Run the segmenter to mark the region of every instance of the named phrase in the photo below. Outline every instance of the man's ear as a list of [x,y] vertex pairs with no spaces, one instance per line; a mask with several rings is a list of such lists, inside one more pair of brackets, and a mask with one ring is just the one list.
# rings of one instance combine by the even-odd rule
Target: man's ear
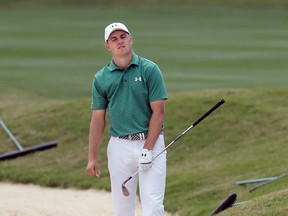
[[110,47],[108,43],[106,41],[105,46],[108,51],[110,51]]

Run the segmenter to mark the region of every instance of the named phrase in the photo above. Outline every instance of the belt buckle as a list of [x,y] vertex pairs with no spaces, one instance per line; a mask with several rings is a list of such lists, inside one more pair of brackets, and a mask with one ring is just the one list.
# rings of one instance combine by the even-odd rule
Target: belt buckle
[[128,136],[128,140],[131,141],[132,139],[132,137],[130,133]]

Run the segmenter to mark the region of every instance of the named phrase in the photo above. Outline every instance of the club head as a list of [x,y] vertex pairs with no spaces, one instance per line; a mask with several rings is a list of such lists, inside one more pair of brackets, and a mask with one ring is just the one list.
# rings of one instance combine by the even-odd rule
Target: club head
[[129,196],[130,193],[129,192],[125,185],[128,181],[132,179],[132,177],[131,175],[128,179],[123,182],[121,186],[123,195],[125,196]]
[[122,187],[122,192],[124,196],[129,196],[129,192],[125,186],[123,182]]

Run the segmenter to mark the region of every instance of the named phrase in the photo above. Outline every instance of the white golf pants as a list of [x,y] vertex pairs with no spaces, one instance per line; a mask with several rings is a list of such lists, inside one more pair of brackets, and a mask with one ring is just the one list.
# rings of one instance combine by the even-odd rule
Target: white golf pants
[[[152,162],[152,167],[146,171],[141,171],[125,184],[126,187],[131,194],[128,196],[124,196],[121,187],[122,183],[130,176],[137,171],[138,159],[143,148],[145,140],[133,141],[111,137],[107,147],[108,162],[108,166],[110,174],[112,196],[112,200],[115,216],[135,216],[135,206],[137,187],[139,182],[139,188],[142,211],[142,216],[164,216],[164,208],[163,204],[165,191],[166,177],[166,151],[164,152]],[[153,158],[166,147],[165,146],[163,135],[161,134],[155,144],[153,151]]]

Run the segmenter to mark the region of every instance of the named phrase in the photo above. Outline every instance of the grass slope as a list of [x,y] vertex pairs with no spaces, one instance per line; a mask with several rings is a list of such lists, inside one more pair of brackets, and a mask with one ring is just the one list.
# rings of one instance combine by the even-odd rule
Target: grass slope
[[287,215],[288,207],[287,208],[288,194],[288,189],[284,189],[280,191],[275,193],[270,193],[266,195],[262,196],[258,198],[254,198],[253,200],[246,202],[242,205],[236,206],[238,207],[231,208],[226,211],[222,212],[219,216],[229,216],[233,215],[234,216],[251,215],[251,213],[255,216],[269,215],[273,216],[277,216],[281,215],[282,216]]
[[[250,194],[246,188],[235,185],[235,181],[279,175],[287,171],[287,150],[286,146],[288,137],[287,133],[287,89],[261,89],[247,90],[243,89],[235,90],[201,90],[188,93],[172,93],[167,103],[166,118],[166,143],[171,141],[218,101],[222,97],[226,100],[225,104],[190,132],[179,140],[168,152],[168,166],[167,187],[165,204],[168,211],[177,212],[181,215],[205,215],[212,211],[221,200],[232,192],[237,192],[239,201],[249,200],[265,194],[278,191],[286,188],[285,180],[276,182]],[[8,97],[1,96],[1,102],[0,111],[6,110],[2,119],[25,147],[56,139],[60,142],[57,148],[0,163],[0,180],[37,184],[55,187],[68,187],[110,189],[109,178],[107,169],[106,146],[109,135],[106,133],[101,150],[101,157],[102,177],[96,180],[88,177],[85,173],[89,119],[91,114],[89,110],[89,99],[47,100],[30,95],[18,97],[20,101],[18,107],[13,105],[18,96],[7,89]],[[9,139],[2,140],[3,131],[1,137],[1,152],[16,150]],[[262,215],[258,211],[262,203],[256,201],[258,208],[247,207],[252,215]],[[274,199],[269,198],[262,204],[274,206]],[[281,207],[282,198],[274,194],[279,201]],[[288,209],[283,206],[282,210],[277,208],[279,213]],[[238,215],[248,215],[243,213]]]

